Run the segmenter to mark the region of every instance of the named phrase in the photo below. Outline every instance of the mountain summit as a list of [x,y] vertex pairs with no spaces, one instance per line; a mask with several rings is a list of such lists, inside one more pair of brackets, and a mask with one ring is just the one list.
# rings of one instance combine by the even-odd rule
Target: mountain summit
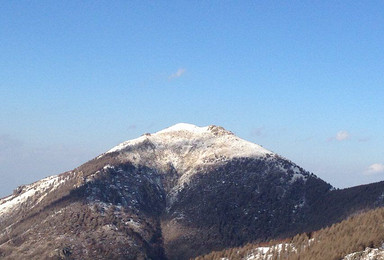
[[[145,134],[138,138],[124,142],[73,170],[62,174],[46,178],[32,184],[18,187],[13,194],[0,200],[0,257],[12,259],[18,258],[39,259],[187,259],[213,251],[244,244],[251,241],[265,241],[269,239],[293,235],[299,232],[313,229],[329,223],[318,215],[318,211],[332,192],[332,186],[288,160],[258,145],[242,139],[219,126],[199,127],[184,123],[175,125],[153,134]],[[337,220],[342,215],[333,214],[329,221]]]
[[[273,153],[256,144],[244,140],[236,136],[231,132],[226,130],[222,127],[213,125],[205,127],[200,127],[190,124],[180,123],[153,134],[145,134],[138,138],[124,142],[109,150],[106,154],[117,153],[126,160],[134,164],[135,166],[144,165],[148,167],[166,172],[171,167],[178,173],[179,177],[177,183],[172,189],[178,190],[180,186],[189,181],[190,177],[204,168],[222,165],[231,160],[243,158],[263,158],[274,155]],[[102,158],[105,154],[98,157]]]
[[[256,144],[240,139],[231,132],[226,130],[222,127],[213,125],[205,127],[200,127],[190,124],[180,123],[153,134],[145,134],[136,139],[125,142],[111,149],[107,153],[118,151],[121,151],[129,147],[148,141],[152,142],[156,147],[157,149],[174,151],[173,152],[177,158],[178,157],[185,155],[191,151],[187,150],[179,151],[179,147],[187,148],[191,147],[195,150],[199,151],[203,149],[207,151],[207,155],[200,155],[199,157],[209,156],[216,152],[230,158],[237,157],[241,157],[262,156],[266,154],[273,154],[269,151]],[[173,158],[166,158],[171,160]]]

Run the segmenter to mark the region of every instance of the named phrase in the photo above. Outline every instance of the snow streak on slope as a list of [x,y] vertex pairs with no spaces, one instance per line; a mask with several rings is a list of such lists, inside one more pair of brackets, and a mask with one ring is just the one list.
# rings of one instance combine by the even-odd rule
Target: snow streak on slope
[[51,176],[43,179],[32,184],[24,186],[20,186],[16,192],[12,195],[0,200],[0,216],[10,212],[12,210],[17,206],[24,202],[29,198],[33,196],[37,196],[37,195],[41,196],[37,202],[37,203],[41,201],[43,197],[47,195],[46,191],[49,189],[54,189],[66,180],[59,180],[59,176],[55,175],[56,176]]

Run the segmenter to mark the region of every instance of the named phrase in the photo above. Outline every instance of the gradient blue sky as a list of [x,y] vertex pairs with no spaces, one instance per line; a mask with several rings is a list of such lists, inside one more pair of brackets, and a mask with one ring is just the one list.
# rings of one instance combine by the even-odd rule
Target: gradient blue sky
[[0,179],[0,197],[10,193],[16,186],[71,169],[107,150],[120,142],[137,137],[145,132],[154,132],[179,122],[187,122],[202,126],[214,124],[221,125],[241,137],[259,144],[288,158],[337,187],[343,187],[384,180],[384,1],[376,1],[0,1]]

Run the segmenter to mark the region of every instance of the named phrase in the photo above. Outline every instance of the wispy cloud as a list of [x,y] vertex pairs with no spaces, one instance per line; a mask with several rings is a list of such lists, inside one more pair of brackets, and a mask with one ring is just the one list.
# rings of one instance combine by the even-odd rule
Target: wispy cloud
[[384,164],[380,163],[375,163],[371,165],[370,165],[364,173],[366,175],[372,175],[380,173],[383,173],[384,171]]
[[337,132],[335,136],[328,138],[328,141],[334,141],[334,140],[338,141],[342,141],[346,140],[350,138],[350,133],[348,131],[342,130],[338,132]]
[[169,79],[173,79],[181,77],[186,71],[187,70],[183,68],[179,68],[177,71],[169,76]]
[[260,127],[252,129],[251,134],[251,136],[256,137],[262,136],[265,135],[265,127]]
[[369,137],[361,137],[356,140],[359,142],[367,142],[371,140],[371,138]]

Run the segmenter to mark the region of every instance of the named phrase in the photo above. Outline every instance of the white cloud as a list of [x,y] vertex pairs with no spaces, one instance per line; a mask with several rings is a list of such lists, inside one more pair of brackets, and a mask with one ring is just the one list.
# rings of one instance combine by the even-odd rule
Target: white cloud
[[339,131],[336,135],[336,140],[341,141],[348,139],[349,139],[350,136],[349,132],[342,130],[344,131]]
[[187,70],[183,68],[179,68],[177,71],[169,76],[169,79],[172,79],[181,77],[186,71]]
[[340,131],[334,136],[327,139],[328,142],[335,141],[342,141],[346,140],[350,138],[350,135],[348,131],[343,130],[341,131]]
[[370,165],[366,171],[363,173],[366,175],[372,175],[384,172],[384,164],[380,163],[375,163],[371,165]]

